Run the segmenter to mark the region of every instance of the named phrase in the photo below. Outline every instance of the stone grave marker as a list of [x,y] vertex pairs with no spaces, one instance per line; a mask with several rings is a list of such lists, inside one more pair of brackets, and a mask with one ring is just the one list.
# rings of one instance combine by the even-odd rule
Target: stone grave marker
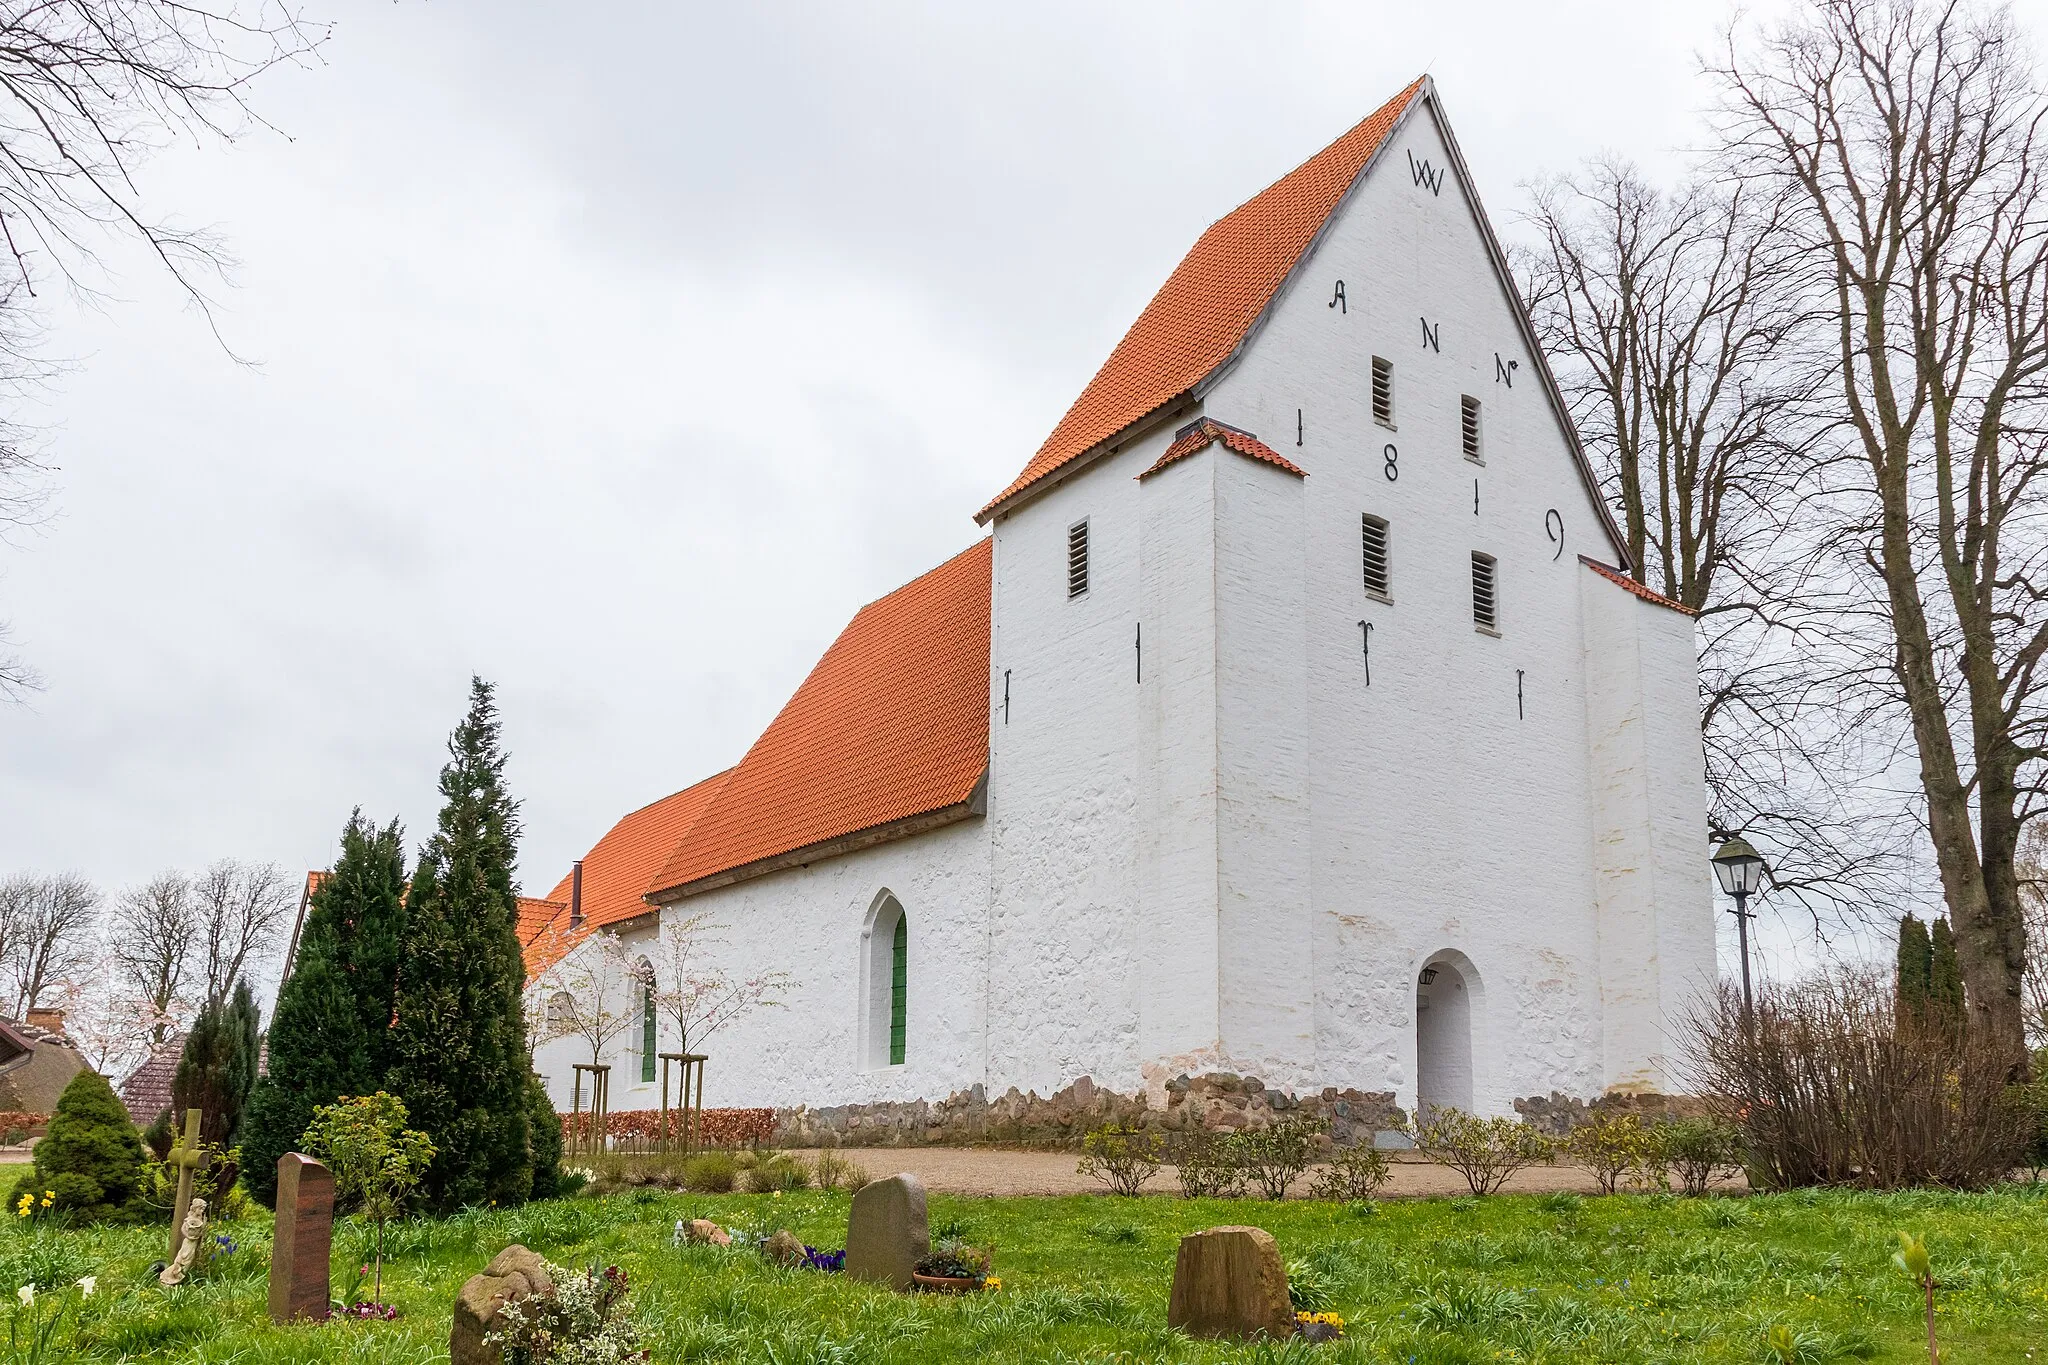
[[925,1190],[916,1176],[905,1173],[868,1183],[855,1194],[850,1213],[844,1274],[851,1278],[886,1284],[900,1291],[911,1287],[914,1265],[931,1251]]
[[542,1258],[521,1244],[512,1244],[499,1253],[480,1274],[471,1277],[460,1289],[452,1317],[449,1358],[451,1365],[503,1365],[504,1349],[486,1343],[490,1333],[503,1325],[502,1310],[505,1304],[536,1294],[552,1293],[555,1287]]
[[1246,1340],[1262,1334],[1275,1340],[1292,1336],[1296,1325],[1284,1265],[1275,1240],[1268,1232],[1254,1227],[1224,1226],[1193,1233],[1183,1238],[1178,1251],[1168,1316],[1169,1326],[1200,1338]]
[[330,1314],[330,1262],[335,1185],[331,1172],[319,1161],[292,1151],[279,1157],[276,1212],[269,1277],[268,1309],[274,1322],[283,1323],[298,1319],[325,1320]]

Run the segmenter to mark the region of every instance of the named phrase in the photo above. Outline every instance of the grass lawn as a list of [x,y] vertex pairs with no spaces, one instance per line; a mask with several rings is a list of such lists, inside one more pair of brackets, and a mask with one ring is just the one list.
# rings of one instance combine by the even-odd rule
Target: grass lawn
[[[404,1311],[401,1321],[273,1328],[265,1316],[267,1221],[225,1226],[242,1244],[197,1285],[166,1293],[145,1278],[165,1236],[161,1229],[61,1233],[83,1272],[100,1275],[75,1359],[252,1365],[445,1360],[451,1301],[459,1284],[508,1242],[520,1241],[560,1263],[614,1262],[628,1270],[654,1362],[928,1362],[1309,1360],[1411,1362],[1760,1362],[1768,1327],[1782,1322],[1799,1332],[1800,1359],[1925,1360],[1915,1292],[1889,1263],[1897,1227],[1927,1235],[1940,1278],[1944,1357],[1955,1363],[2048,1361],[2048,1186],[1977,1195],[1814,1193],[1740,1198],[1522,1196],[1381,1203],[1376,1206],[1102,1197],[979,1199],[931,1196],[932,1225],[995,1247],[1002,1290],[969,1299],[899,1296],[816,1272],[773,1270],[748,1251],[669,1245],[676,1219],[703,1215],[740,1228],[786,1226],[813,1245],[842,1246],[849,1196],[815,1192],[721,1197],[643,1194],[560,1201],[393,1227],[385,1297]],[[1332,1347],[1225,1347],[1184,1341],[1163,1326],[1177,1238],[1186,1231],[1232,1222],[1263,1226],[1325,1286],[1352,1339]],[[0,1234],[0,1275],[16,1275],[29,1242],[17,1229]],[[338,1227],[336,1265],[351,1264],[359,1233]]]

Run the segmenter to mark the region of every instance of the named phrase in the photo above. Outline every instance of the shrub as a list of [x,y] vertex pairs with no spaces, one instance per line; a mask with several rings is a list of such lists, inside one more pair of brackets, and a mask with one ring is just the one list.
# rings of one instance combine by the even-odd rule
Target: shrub
[[1752,1184],[1768,1189],[1844,1183],[1887,1190],[1923,1185],[1978,1189],[2004,1178],[2020,1160],[2029,1140],[2027,1114],[2007,1091],[2008,1059],[1975,1030],[1895,1025],[1894,992],[1869,969],[1843,966],[1795,982],[1766,984],[1756,995],[1753,1021],[1746,1023],[1740,992],[1724,989],[1692,1016],[1694,1079],[1698,1092],[1719,1097],[1727,1120],[1739,1127]]
[[1574,1129],[1561,1143],[1564,1151],[1592,1173],[1603,1194],[1614,1194],[1623,1180],[1631,1174],[1647,1174],[1650,1167],[1660,1163],[1653,1151],[1655,1143],[1637,1115],[1613,1116],[1602,1114]]
[[305,1151],[325,1162],[333,1173],[338,1202],[351,1203],[375,1223],[377,1231],[374,1292],[381,1298],[381,1264],[386,1221],[396,1215],[425,1174],[436,1150],[428,1135],[407,1127],[408,1113],[404,1102],[382,1090],[372,1096],[345,1098],[332,1105],[317,1106],[304,1137]]
[[794,1190],[806,1188],[810,1181],[810,1173],[801,1161],[781,1153],[768,1153],[756,1160],[745,1172],[745,1188],[751,1193],[768,1193]]
[[1104,1181],[1116,1195],[1134,1197],[1140,1194],[1144,1185],[1156,1175],[1161,1163],[1163,1142],[1158,1132],[1128,1126],[1110,1125],[1092,1130],[1083,1140],[1083,1154],[1077,1173]]
[[1351,1147],[1337,1150],[1327,1165],[1321,1168],[1311,1184],[1311,1198],[1350,1204],[1372,1200],[1390,1177],[1390,1161],[1387,1153],[1376,1148],[1367,1141]]
[[980,1281],[988,1278],[993,1258],[988,1250],[954,1239],[946,1239],[915,1264],[916,1273],[934,1277],[965,1278]]
[[548,1263],[546,1267],[555,1287],[550,1291],[506,1303],[500,1310],[501,1324],[486,1337],[486,1345],[499,1348],[508,1360],[573,1362],[577,1365],[626,1365],[646,1360],[629,1315],[627,1275],[616,1266],[579,1271]]
[[814,1163],[813,1181],[820,1190],[836,1191],[840,1189],[857,1190],[871,1180],[867,1170],[856,1162],[835,1152],[827,1150],[819,1152]]
[[78,1221],[128,1221],[148,1216],[142,1197],[145,1154],[132,1120],[104,1076],[83,1070],[70,1081],[59,1100],[47,1133],[34,1149],[31,1169],[14,1190],[14,1203],[26,1192],[39,1203],[47,1190],[53,1192],[52,1208]]
[[1231,1139],[1239,1166],[1267,1200],[1283,1199],[1288,1187],[1313,1162],[1324,1125],[1318,1120],[1291,1118],[1276,1122],[1267,1128],[1241,1131]]
[[1406,1130],[1418,1149],[1432,1160],[1459,1172],[1474,1196],[1497,1193],[1516,1172],[1551,1159],[1555,1146],[1550,1138],[1519,1120],[1501,1117],[1481,1118],[1449,1106],[1431,1109],[1426,1119],[1410,1122]]
[[1649,1131],[1663,1163],[1677,1173],[1684,1195],[1696,1197],[1706,1194],[1716,1179],[1733,1174],[1741,1168],[1741,1133],[1731,1126],[1713,1119],[1682,1119],[1655,1125]]
[[1246,1174],[1240,1162],[1238,1149],[1228,1135],[1201,1130],[1178,1134],[1170,1143],[1168,1151],[1184,1198],[1237,1198],[1245,1193]]
[[731,1153],[714,1151],[701,1153],[688,1159],[682,1167],[683,1184],[686,1189],[697,1193],[720,1194],[732,1192],[739,1176],[739,1163]]

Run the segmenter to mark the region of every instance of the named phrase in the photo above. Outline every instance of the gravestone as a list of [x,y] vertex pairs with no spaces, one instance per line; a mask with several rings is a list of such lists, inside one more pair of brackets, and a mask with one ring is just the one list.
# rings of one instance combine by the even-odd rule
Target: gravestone
[[905,1173],[872,1182],[855,1193],[850,1213],[844,1274],[851,1278],[886,1284],[901,1291],[911,1287],[914,1265],[931,1251],[925,1190],[916,1176]]
[[1169,1326],[1200,1338],[1246,1340],[1262,1334],[1275,1339],[1293,1335],[1296,1326],[1285,1270],[1275,1239],[1266,1230],[1228,1225],[1184,1236],[1179,1246],[1168,1314]]
[[499,1253],[480,1274],[472,1277],[461,1287],[452,1316],[449,1365],[502,1365],[504,1349],[487,1343],[486,1337],[501,1324],[501,1310],[505,1304],[536,1294],[551,1294],[555,1287],[542,1258],[522,1245],[512,1244]]
[[276,1212],[269,1277],[269,1312],[274,1322],[283,1323],[297,1319],[326,1320],[330,1309],[330,1262],[335,1184],[331,1172],[318,1160],[290,1151],[278,1159]]
[[211,1158],[203,1147],[200,1134],[202,1118],[199,1108],[187,1109],[184,1133],[174,1141],[172,1148],[165,1158],[166,1163],[177,1168],[178,1174],[174,1197],[169,1245],[170,1255],[174,1261],[180,1251],[188,1209],[194,1194],[196,1176],[208,1168]]

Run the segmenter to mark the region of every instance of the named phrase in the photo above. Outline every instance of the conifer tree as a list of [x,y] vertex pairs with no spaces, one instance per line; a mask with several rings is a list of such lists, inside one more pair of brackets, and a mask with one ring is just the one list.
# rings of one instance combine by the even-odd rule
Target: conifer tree
[[504,759],[492,685],[473,678],[469,714],[452,735],[439,785],[444,801],[435,833],[424,848],[406,897],[406,926],[398,978],[390,1088],[405,1100],[413,1125],[428,1134],[436,1151],[421,1187],[424,1200],[435,1209],[523,1201],[532,1192],[531,1113],[522,993],[525,969],[515,927],[516,900],[513,877],[519,831],[517,807],[503,786]]
[[1926,926],[1915,917],[1906,914],[1900,920],[1896,967],[1896,1020],[1901,1027],[1926,1023],[1932,958],[1930,940]]
[[1960,1032],[1965,1022],[1965,994],[1955,939],[1947,917],[1933,921],[1930,943],[1930,964],[1928,990],[1928,1019],[1949,1032]]
[[266,1205],[274,1203],[277,1160],[298,1147],[316,1108],[383,1088],[392,1061],[391,1032],[397,967],[403,929],[404,836],[397,820],[379,829],[356,810],[344,827],[337,862],[312,893],[289,975],[280,988],[270,1030],[268,1071],[252,1098],[242,1140],[245,1185]]
[[[31,1168],[10,1194],[9,1219],[18,1213],[21,1196],[29,1196],[32,1209],[83,1222],[136,1220],[151,1213],[142,1197],[145,1152],[129,1114],[104,1077],[88,1069],[75,1075],[62,1093],[45,1136],[34,1148]],[[52,1200],[46,1210],[43,1201],[47,1195]]]
[[260,1047],[260,1015],[246,981],[238,981],[230,997],[207,1004],[195,1021],[185,1043],[172,1083],[173,1130],[182,1134],[185,1111],[195,1108],[201,1111],[201,1140],[230,1147],[234,1144],[250,1094],[255,1086]]

